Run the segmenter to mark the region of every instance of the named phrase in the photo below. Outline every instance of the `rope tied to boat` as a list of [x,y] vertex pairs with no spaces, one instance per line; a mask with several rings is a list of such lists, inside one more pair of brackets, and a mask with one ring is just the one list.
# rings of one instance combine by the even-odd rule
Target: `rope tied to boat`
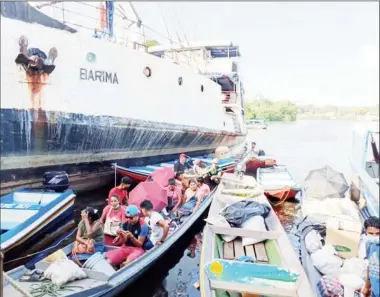
[[33,284],[30,286],[30,290],[29,292],[32,297],[36,297],[49,296],[56,297],[60,295],[59,291],[75,291],[75,289],[84,289],[84,287],[79,286],[67,285],[63,285],[61,286],[53,284],[51,281],[44,281],[38,284]]

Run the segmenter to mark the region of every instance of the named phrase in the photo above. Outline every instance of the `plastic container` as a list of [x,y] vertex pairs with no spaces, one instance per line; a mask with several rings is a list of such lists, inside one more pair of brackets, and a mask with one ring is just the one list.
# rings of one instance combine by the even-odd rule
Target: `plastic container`
[[108,262],[99,251],[93,255],[84,263],[83,268],[96,271],[103,273],[109,277],[115,273],[115,270]]

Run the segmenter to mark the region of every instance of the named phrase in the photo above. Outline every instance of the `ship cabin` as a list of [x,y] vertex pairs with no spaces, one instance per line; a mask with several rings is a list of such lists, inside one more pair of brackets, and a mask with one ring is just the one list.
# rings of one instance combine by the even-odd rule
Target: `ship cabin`
[[240,77],[239,62],[241,55],[239,47],[231,42],[195,42],[190,44],[184,45],[176,45],[172,44],[167,46],[161,45],[152,46],[147,49],[149,53],[158,57],[171,60],[175,63],[189,66],[196,70],[201,74],[209,78],[221,86],[221,99],[227,113],[232,114],[239,114],[239,117],[244,116],[243,98],[244,92],[243,84]]

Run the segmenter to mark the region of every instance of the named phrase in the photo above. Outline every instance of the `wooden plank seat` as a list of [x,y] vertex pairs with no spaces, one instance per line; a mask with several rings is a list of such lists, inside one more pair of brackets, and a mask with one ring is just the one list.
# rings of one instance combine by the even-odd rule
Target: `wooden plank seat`
[[269,261],[266,249],[264,243],[262,242],[251,245],[243,246],[240,237],[230,242],[223,242],[223,259],[230,260],[235,260],[243,256],[249,256],[256,259],[256,263],[263,264],[269,264]]

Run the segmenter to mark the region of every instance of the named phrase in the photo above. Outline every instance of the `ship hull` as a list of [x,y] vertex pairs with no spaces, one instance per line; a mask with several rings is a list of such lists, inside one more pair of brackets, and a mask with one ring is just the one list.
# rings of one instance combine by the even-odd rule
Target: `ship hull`
[[197,155],[211,153],[220,145],[234,147],[245,141],[245,135],[218,130],[125,118],[106,116],[95,116],[71,113],[36,110],[1,109],[1,150],[2,154],[1,163],[1,193],[4,194],[16,188],[39,183],[42,173],[49,170],[66,170],[69,174],[75,190],[90,190],[98,186],[102,183],[108,183],[113,179],[109,164],[114,161],[124,167],[133,166],[140,166],[169,161],[177,158],[179,153],[185,152],[190,155]]

